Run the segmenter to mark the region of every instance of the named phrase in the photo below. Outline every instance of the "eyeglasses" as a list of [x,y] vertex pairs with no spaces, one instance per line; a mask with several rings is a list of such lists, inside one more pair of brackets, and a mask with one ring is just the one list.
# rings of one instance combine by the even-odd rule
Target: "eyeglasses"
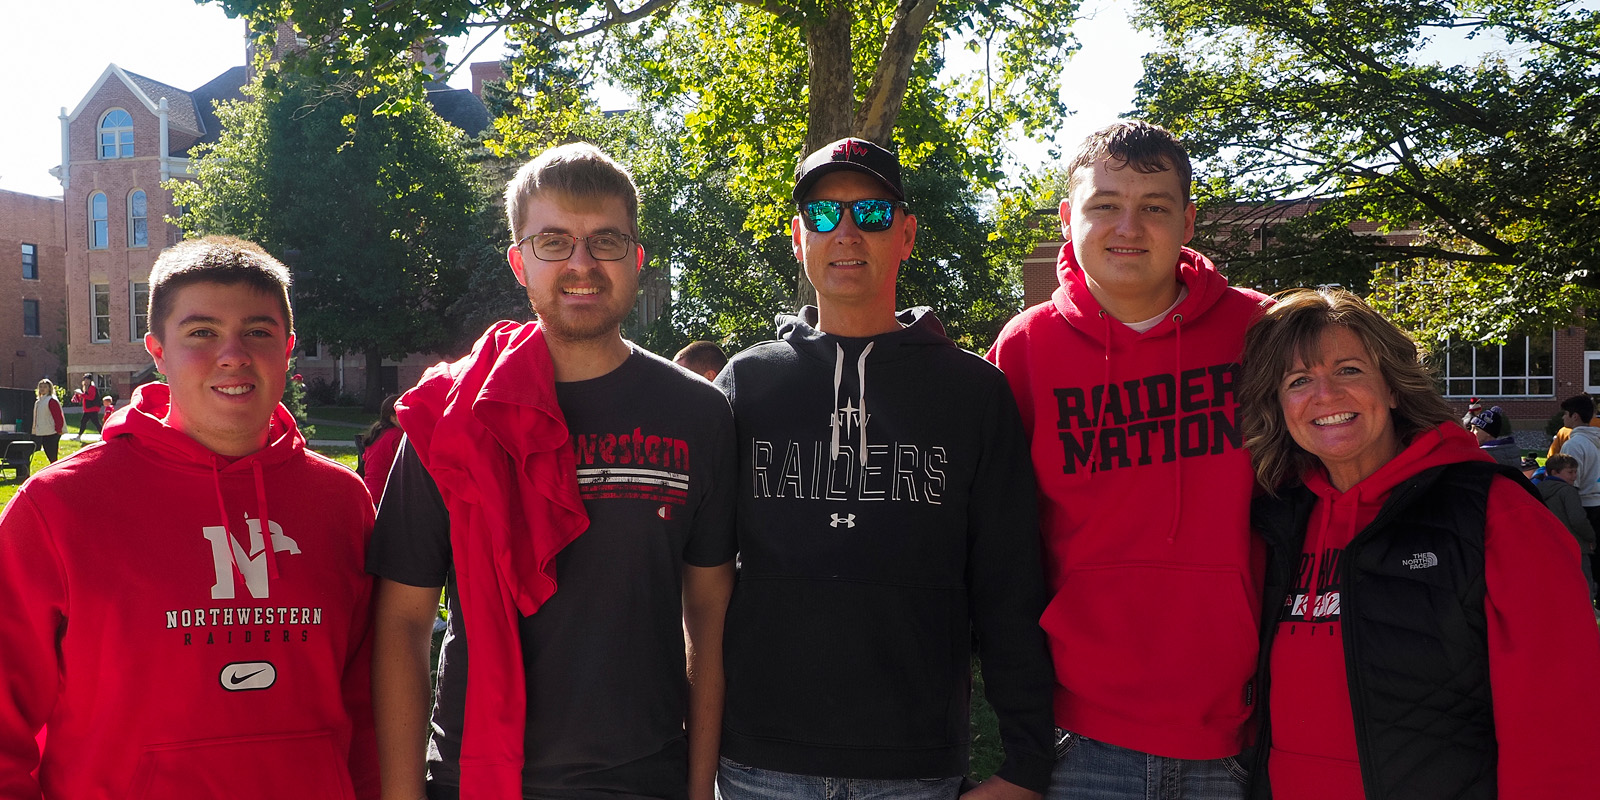
[[[887,230],[893,225],[895,207],[909,209],[906,202],[880,199],[864,199],[848,203],[852,220],[857,228],[863,232],[879,232]],[[800,205],[800,218],[808,230],[818,233],[827,233],[833,231],[843,218],[844,202],[833,200],[815,200]]]
[[532,252],[537,259],[544,261],[560,261],[570,258],[578,241],[584,241],[589,255],[597,261],[616,261],[624,259],[631,253],[637,240],[627,234],[615,233],[600,233],[585,237],[555,232],[540,232],[526,235],[515,242],[519,246],[531,240]]

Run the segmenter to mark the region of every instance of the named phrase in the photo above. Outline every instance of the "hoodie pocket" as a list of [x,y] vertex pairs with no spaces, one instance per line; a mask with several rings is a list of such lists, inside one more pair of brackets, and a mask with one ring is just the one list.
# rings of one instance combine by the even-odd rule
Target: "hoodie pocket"
[[141,755],[127,797],[156,799],[212,797],[234,800],[352,800],[354,795],[345,758],[341,756],[329,731],[301,732],[172,743],[147,746]]
[[1236,569],[1155,563],[1125,563],[1070,570],[1040,621],[1049,636],[1058,679],[1074,706],[1094,715],[1110,714],[1138,724],[1194,729],[1238,726],[1248,715],[1244,688],[1253,676],[1259,645],[1256,606],[1245,590],[1245,578]]

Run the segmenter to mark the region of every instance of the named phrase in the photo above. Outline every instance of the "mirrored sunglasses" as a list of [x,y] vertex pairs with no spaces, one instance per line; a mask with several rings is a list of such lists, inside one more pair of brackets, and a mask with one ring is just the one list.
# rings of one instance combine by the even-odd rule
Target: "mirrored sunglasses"
[[[880,199],[864,199],[848,203],[852,220],[857,228],[863,232],[881,232],[889,229],[893,225],[895,207],[910,208],[906,202]],[[800,217],[807,230],[818,233],[832,232],[842,220],[845,202],[833,200],[815,200],[800,205]]]

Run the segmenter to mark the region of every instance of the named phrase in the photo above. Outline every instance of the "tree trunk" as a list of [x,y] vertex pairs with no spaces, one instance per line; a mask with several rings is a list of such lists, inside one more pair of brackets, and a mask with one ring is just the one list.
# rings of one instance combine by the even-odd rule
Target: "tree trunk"
[[365,367],[366,383],[364,392],[363,407],[365,411],[374,413],[378,412],[385,396],[382,381],[382,353],[376,349],[369,349],[365,354]]
[[[809,84],[808,101],[808,127],[803,157],[836,140],[852,135],[852,122],[855,115],[853,53],[850,36],[853,17],[850,0],[833,0],[826,8],[826,16],[819,21],[814,21],[806,27]],[[805,273],[803,264],[798,264],[796,308],[817,302],[815,290]]]
[[926,27],[938,5],[938,0],[900,0],[891,29],[886,36],[874,76],[855,118],[853,128],[856,136],[889,148],[898,116],[902,108],[911,71]]

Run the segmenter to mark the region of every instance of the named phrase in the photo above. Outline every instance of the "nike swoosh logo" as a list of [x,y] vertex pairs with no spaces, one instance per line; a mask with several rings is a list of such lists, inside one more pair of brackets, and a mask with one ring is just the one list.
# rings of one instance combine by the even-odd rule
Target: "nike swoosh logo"
[[245,675],[239,676],[231,676],[229,680],[231,684],[236,685],[240,684],[265,671],[265,668]]

